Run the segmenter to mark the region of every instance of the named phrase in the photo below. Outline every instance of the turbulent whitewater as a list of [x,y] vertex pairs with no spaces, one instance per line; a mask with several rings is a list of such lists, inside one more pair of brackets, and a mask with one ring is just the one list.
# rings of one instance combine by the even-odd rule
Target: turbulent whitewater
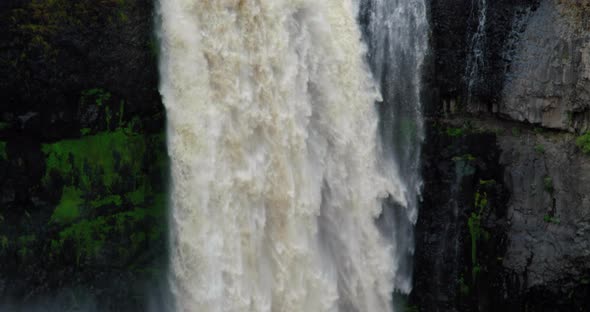
[[353,0],[160,0],[161,92],[167,110],[168,126],[168,147],[172,162],[171,217],[171,280],[177,311],[347,311],[370,312],[391,311],[395,277],[393,236],[376,225],[383,213],[384,201],[407,205],[395,167],[389,165],[378,136],[379,119],[375,103],[381,101],[378,86],[372,79],[357,19],[359,3]]

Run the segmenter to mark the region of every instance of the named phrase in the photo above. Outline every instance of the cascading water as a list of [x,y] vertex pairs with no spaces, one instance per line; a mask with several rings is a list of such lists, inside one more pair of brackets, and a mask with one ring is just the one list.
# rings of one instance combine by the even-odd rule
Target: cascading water
[[[392,228],[376,220],[389,219],[382,209],[387,201],[407,208],[407,219],[414,221],[418,180],[403,183],[411,159],[419,152],[414,145],[422,135],[419,114],[405,115],[415,134],[378,139],[379,134],[405,127],[404,123],[389,128],[387,118],[380,121],[374,103],[381,98],[364,60],[366,53],[357,21],[358,3],[353,0],[160,0],[161,92],[167,110],[168,126],[168,147],[172,162],[171,227],[171,283],[178,311],[342,311],[375,312],[392,310],[391,295],[395,288],[408,291],[407,273],[400,271],[398,252],[410,247],[400,245],[401,238],[389,232]],[[405,93],[414,105],[420,102],[417,91],[418,73],[411,73],[407,86],[414,91]],[[409,161],[394,167],[392,159]],[[399,74],[409,74],[413,65]],[[398,274],[405,274],[400,286]],[[371,58],[374,70],[378,60]],[[410,145],[392,148],[397,143]],[[380,73],[382,87],[385,80]]]
[[487,0],[472,0],[471,13],[470,20],[476,20],[476,30],[467,32],[473,34],[470,39],[465,72],[465,78],[467,86],[467,98],[468,104],[471,104],[474,93],[481,83],[483,76],[482,70],[483,71],[485,64],[486,30],[487,16]]
[[382,223],[389,233],[393,233],[395,288],[402,293],[409,293],[411,289],[412,273],[412,258],[414,250],[413,227],[416,222],[418,213],[418,201],[422,183],[420,171],[421,146],[424,136],[421,99],[422,70],[428,46],[428,24],[425,0],[363,0],[360,15],[369,48],[369,61],[374,76],[380,85],[383,101],[379,106],[380,114],[380,134],[387,164],[394,167],[389,176],[400,184],[403,195],[403,201],[390,201]]

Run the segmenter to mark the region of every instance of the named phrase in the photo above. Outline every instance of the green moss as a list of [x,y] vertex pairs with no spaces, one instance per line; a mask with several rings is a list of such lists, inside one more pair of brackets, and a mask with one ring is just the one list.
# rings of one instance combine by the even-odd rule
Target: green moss
[[110,195],[105,197],[94,200],[90,202],[90,207],[94,208],[98,208],[104,206],[110,205],[121,206],[122,202],[121,196],[117,195]]
[[461,137],[465,135],[465,129],[463,128],[457,128],[451,127],[446,129],[446,134],[451,137]]
[[79,217],[80,213],[80,207],[83,203],[82,197],[82,193],[79,189],[72,187],[68,186],[63,189],[61,198],[60,202],[53,213],[51,217],[51,222],[62,223],[69,223],[73,221]]
[[127,133],[123,128],[116,131],[101,133],[76,140],[66,140],[51,144],[44,145],[42,149],[47,156],[47,171],[43,180],[46,185],[51,181],[52,176],[58,176],[68,185],[78,185],[81,189],[90,191],[102,185],[109,189],[116,183],[120,182],[132,175],[141,175],[141,160],[146,150],[144,137]]
[[80,134],[83,136],[85,136],[89,135],[92,131],[92,129],[90,128],[84,128],[80,130]]
[[4,122],[0,122],[0,130],[4,130],[10,128],[11,126],[11,124],[9,123]]
[[550,215],[545,215],[544,218],[544,222],[556,224],[560,224],[560,219]]
[[89,104],[93,103],[100,107],[104,104],[109,101],[111,97],[111,93],[100,88],[92,88],[94,89],[89,89],[82,92],[81,100],[81,104]]
[[[111,215],[98,217],[91,220],[83,220],[66,228],[59,233],[58,239],[52,241],[51,246],[52,254],[63,252],[64,245],[68,242],[72,243],[75,250],[76,262],[79,266],[83,261],[92,259],[100,256],[107,245],[119,245],[118,249],[120,258],[126,257],[138,251],[145,242],[161,240],[163,233],[163,226],[160,222],[163,211],[156,204],[146,208],[139,208],[129,211],[122,212]],[[150,231],[138,231],[138,224],[150,224]],[[129,242],[125,243],[126,237]]]
[[[52,261],[62,261],[68,259],[80,266],[102,264],[106,261],[115,265],[131,266],[142,258],[147,249],[154,246],[163,249],[162,243],[166,225],[165,218],[166,195],[162,191],[163,185],[160,181],[167,169],[167,158],[164,134],[148,135],[139,134],[142,130],[142,121],[135,117],[126,127],[82,137],[78,139],[61,141],[41,146],[46,156],[46,171],[43,177],[43,185],[49,189],[64,185],[62,197],[52,220],[67,220],[68,222],[54,222],[59,231],[47,239],[52,243],[45,245]],[[122,116],[125,104],[121,101],[121,107],[111,117],[118,115],[110,124],[117,123],[122,124]],[[87,94],[95,96],[99,91],[94,91]],[[71,207],[79,207],[75,212]],[[92,106],[96,104],[94,96]]]
[[0,160],[7,160],[8,157],[7,156],[6,147],[7,143],[2,141],[0,141]]
[[489,233],[482,229],[482,216],[488,205],[487,193],[481,193],[478,191],[475,195],[475,199],[474,203],[475,211],[471,213],[470,217],[468,219],[468,227],[471,239],[471,249],[472,271],[472,277],[474,281],[477,279],[477,276],[481,269],[478,263],[477,254],[477,249],[478,241],[483,238],[487,240],[489,237]]
[[69,241],[74,244],[76,252],[76,263],[80,264],[82,257],[95,257],[100,253],[108,234],[112,227],[107,222],[107,218],[103,217],[100,217],[93,220],[83,220],[65,229],[59,233],[59,241],[52,241],[52,249],[62,249],[64,242]]
[[513,136],[517,136],[517,137],[521,135],[522,132],[520,128],[515,128],[517,127],[513,128],[512,129],[511,131]]
[[[80,264],[83,259],[91,259],[99,256],[107,244],[122,244],[120,235],[134,230],[135,224],[143,221],[151,214],[145,209],[139,208],[134,210],[107,216],[103,216],[90,220],[83,220],[63,230],[59,235],[59,240],[52,242],[52,249],[56,250],[63,248],[65,242],[72,242],[76,251],[76,263]],[[132,246],[125,246],[119,247],[127,251],[130,248],[137,249],[139,243],[145,240],[146,234],[141,232],[131,233],[131,241]]]
[[536,144],[534,148],[536,152],[540,154],[544,154],[545,152],[545,147],[541,144]]
[[553,179],[549,176],[545,176],[543,181],[544,185],[544,190],[553,195],[554,189]]
[[136,190],[127,194],[126,197],[133,205],[139,205],[144,203],[146,195],[145,192],[145,188],[141,187],[143,188],[139,188]]
[[36,242],[36,238],[35,235],[30,234],[32,235],[28,235],[22,236],[17,239],[18,249],[17,254],[18,252],[19,257],[23,260],[27,258],[32,255],[32,245]]
[[493,179],[489,179],[491,180],[480,180],[479,182],[480,186],[492,186],[496,185],[496,181]]
[[478,213],[473,212],[468,220],[468,226],[471,239],[471,255],[472,265],[477,265],[477,243],[481,236],[481,217]]
[[590,131],[580,136],[576,139],[576,144],[581,151],[587,155],[590,155]]

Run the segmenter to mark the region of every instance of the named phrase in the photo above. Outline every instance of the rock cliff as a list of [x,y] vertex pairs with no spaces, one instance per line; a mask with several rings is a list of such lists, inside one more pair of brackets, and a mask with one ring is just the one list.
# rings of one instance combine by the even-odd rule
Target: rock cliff
[[[422,311],[590,311],[590,252],[588,228],[590,203],[590,156],[587,151],[590,82],[588,78],[590,1],[433,1],[430,13],[433,36],[433,62],[427,73],[432,101],[428,110],[430,129],[427,136],[424,159],[424,199],[417,227],[416,286],[411,298]],[[477,71],[469,70],[475,54],[481,57]],[[477,33],[483,7],[486,15],[483,32]],[[474,46],[473,39],[484,41]]]
[[166,210],[167,161],[164,126],[164,112],[157,89],[157,46],[152,37],[153,9],[151,1],[97,0],[8,0],[0,4],[0,121],[0,311],[92,310],[109,311],[145,311],[148,294],[154,291],[166,263]]

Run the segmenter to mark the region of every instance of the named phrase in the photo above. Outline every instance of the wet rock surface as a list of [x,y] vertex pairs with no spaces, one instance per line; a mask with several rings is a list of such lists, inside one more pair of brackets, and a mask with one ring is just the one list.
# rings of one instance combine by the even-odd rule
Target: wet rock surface
[[0,3],[0,115],[0,311],[146,311],[166,267],[166,209],[167,161],[164,128],[164,112],[157,89],[156,43],[153,39],[153,1],[121,1],[11,0]]
[[[470,52],[470,40],[474,34],[474,13],[466,9],[475,6],[475,1],[430,1],[433,51],[432,65],[427,70],[431,92],[427,112],[429,125],[424,156],[424,198],[417,227],[415,287],[410,300],[424,311],[590,311],[588,212],[590,208],[589,161],[581,136],[588,128],[588,39],[590,18],[588,1],[487,1],[487,15],[482,67],[475,87],[470,90],[465,69]],[[477,211],[481,201],[476,198],[487,192],[486,209]],[[472,160],[466,175],[463,159]],[[493,177],[495,187],[490,189],[488,177]],[[474,231],[478,223],[481,231]]]
[[416,275],[412,301],[425,311],[588,311],[590,304],[589,262],[590,252],[588,228],[590,190],[588,169],[590,158],[574,145],[575,135],[489,118],[475,118],[463,115],[447,119],[439,119],[429,132],[425,153],[425,174],[424,199],[417,227]]
[[510,71],[507,72],[504,93],[499,112],[513,119],[541,125],[550,128],[574,131],[585,131],[589,129],[590,79],[590,3],[575,3],[571,2],[543,1],[537,10],[528,15],[525,29],[514,49],[514,57],[511,61]]

